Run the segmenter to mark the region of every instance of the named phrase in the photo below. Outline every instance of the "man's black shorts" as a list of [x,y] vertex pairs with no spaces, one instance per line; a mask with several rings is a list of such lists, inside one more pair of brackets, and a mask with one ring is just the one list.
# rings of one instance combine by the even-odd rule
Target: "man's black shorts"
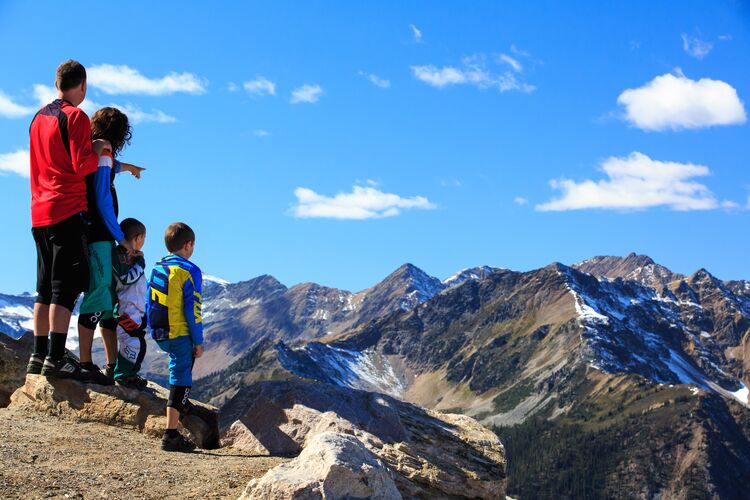
[[72,310],[79,294],[88,290],[89,282],[88,241],[88,224],[85,213],[80,213],[53,225],[31,228],[36,245],[37,255],[37,304],[57,304]]

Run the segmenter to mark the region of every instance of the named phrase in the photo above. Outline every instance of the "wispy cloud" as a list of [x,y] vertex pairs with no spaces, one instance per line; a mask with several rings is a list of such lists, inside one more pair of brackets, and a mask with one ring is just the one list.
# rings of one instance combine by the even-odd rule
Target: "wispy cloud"
[[618,98],[618,104],[625,106],[625,119],[633,125],[644,130],[653,131],[688,129],[695,129],[721,125],[743,124],[747,119],[743,103],[739,98],[736,90],[730,85],[722,81],[705,78],[695,81],[688,78],[678,70],[677,74],[667,74],[659,76],[639,88],[625,90]]
[[500,61],[504,63],[509,65],[514,71],[519,73],[523,71],[523,67],[521,63],[517,59],[503,53],[498,56]]
[[108,95],[127,94],[158,95],[167,95],[177,93],[202,94],[206,91],[206,82],[192,73],[179,73],[173,72],[161,78],[149,78],[143,75],[137,70],[124,65],[101,64],[87,68],[87,81],[89,86],[94,87]]
[[501,92],[514,91],[529,93],[535,90],[534,86],[521,81],[517,77],[518,70],[506,59],[512,60],[520,65],[517,61],[506,55],[500,62],[511,65],[511,69],[500,72],[494,72],[486,63],[486,57],[480,56],[465,58],[460,66],[451,66],[437,67],[433,65],[411,66],[413,74],[417,79],[434,87],[441,88],[458,85],[471,85],[481,89],[494,88]]
[[271,135],[270,132],[267,131],[263,129],[257,129],[253,131],[253,135],[254,135],[257,137],[267,137]]
[[227,85],[227,90],[230,92],[236,92],[239,90],[239,86],[235,83],[233,82],[229,82]]
[[0,116],[11,118],[18,118],[30,115],[37,110],[35,108],[22,105],[17,103],[4,93],[5,92],[0,91]]
[[463,186],[463,183],[458,179],[455,178],[451,179],[442,179],[439,184],[443,187],[446,187],[459,188]]
[[[144,111],[137,107],[131,104],[122,105],[116,104],[112,104],[110,106],[119,109],[128,116],[129,120],[134,124],[146,122],[163,123],[172,123],[178,121],[174,116],[169,115],[158,109],[154,109],[150,112]],[[92,102],[93,107],[97,109],[104,107]]]
[[708,167],[701,165],[653,160],[641,152],[634,152],[626,157],[609,157],[601,163],[600,170],[606,175],[606,179],[577,182],[566,179],[550,181],[550,187],[563,193],[560,197],[535,207],[539,211],[559,211],[589,209],[634,210],[665,206],[677,211],[706,210],[729,206],[732,202],[719,203],[709,188],[693,179],[710,175]]
[[318,102],[323,93],[323,89],[317,84],[306,84],[296,88],[292,91],[290,101],[292,104],[303,103],[314,103]]
[[359,75],[364,77],[374,85],[380,88],[390,88],[391,84],[389,80],[381,78],[377,75],[372,73],[366,73],[360,70]]
[[29,177],[30,173],[30,169],[29,150],[20,149],[14,152],[0,154],[0,174],[13,174],[25,177]]
[[697,59],[702,59],[710,53],[714,46],[713,42],[701,39],[699,36],[693,36],[683,33],[681,36],[683,43],[683,48],[686,53]]
[[33,94],[39,106],[43,106],[58,98],[58,92],[56,88],[51,86],[40,84],[35,84],[33,87]]
[[360,220],[398,216],[403,210],[416,209],[433,209],[437,207],[425,197],[419,196],[405,198],[395,194],[383,192],[373,186],[354,186],[350,193],[339,193],[331,197],[319,194],[310,189],[301,187],[296,189],[294,193],[297,199],[297,204],[291,210],[292,215],[298,218],[324,218],[354,220]]
[[523,197],[522,197],[519,196],[514,198],[514,203],[520,205],[524,205],[528,204],[528,199]]
[[250,95],[257,96],[272,96],[276,94],[276,84],[264,77],[260,76],[253,80],[247,81],[243,83],[243,87]]
[[423,38],[423,36],[422,31],[413,24],[410,24],[409,26],[412,32],[413,38],[415,42],[420,43],[422,42]]

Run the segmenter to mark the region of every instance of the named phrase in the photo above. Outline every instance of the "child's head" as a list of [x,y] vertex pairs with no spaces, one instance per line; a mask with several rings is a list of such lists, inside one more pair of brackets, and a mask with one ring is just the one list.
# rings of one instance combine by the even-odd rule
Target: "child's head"
[[136,219],[132,218],[125,218],[120,224],[121,229],[125,237],[132,245],[136,251],[140,251],[145,243],[146,231],[145,225]]
[[113,107],[105,107],[95,112],[91,120],[91,140],[102,139],[109,141],[112,147],[112,153],[115,157],[121,152],[124,147],[130,143],[132,136],[132,130],[127,115],[118,109]]
[[195,232],[186,224],[181,222],[177,222],[169,225],[166,230],[164,238],[166,247],[169,252],[180,256],[188,260],[192,255],[194,250],[195,236]]

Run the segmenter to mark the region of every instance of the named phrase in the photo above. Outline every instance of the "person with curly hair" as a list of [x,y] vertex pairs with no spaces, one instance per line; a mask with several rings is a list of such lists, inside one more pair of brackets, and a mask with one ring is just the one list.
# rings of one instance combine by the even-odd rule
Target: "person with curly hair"
[[[117,358],[116,324],[113,313],[114,306],[111,289],[112,283],[112,250],[115,245],[120,245],[129,254],[134,255],[136,250],[125,236],[117,220],[119,207],[114,182],[116,174],[121,171],[128,171],[138,179],[143,169],[134,165],[122,163],[115,159],[130,142],[133,134],[127,115],[115,107],[106,107],[96,111],[91,120],[91,140],[102,139],[107,140],[112,147],[103,150],[100,156],[97,171],[86,176],[90,223],[88,244],[90,277],[89,290],[85,293],[80,307],[78,323],[80,362],[84,380],[103,385],[114,385],[113,373]],[[97,325],[101,326],[107,365],[103,372],[93,363],[92,356],[93,335]]]

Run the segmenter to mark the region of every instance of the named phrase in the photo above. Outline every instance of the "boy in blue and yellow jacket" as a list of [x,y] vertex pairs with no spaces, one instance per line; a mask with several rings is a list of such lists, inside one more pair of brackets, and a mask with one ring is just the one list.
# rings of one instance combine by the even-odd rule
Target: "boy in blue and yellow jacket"
[[170,392],[167,408],[167,427],[161,444],[162,450],[188,452],[195,448],[195,444],[181,436],[177,430],[180,414],[189,406],[188,397],[192,383],[192,369],[195,359],[203,355],[203,329],[201,313],[201,299],[202,271],[189,260],[193,253],[196,235],[186,223],[171,223],[165,233],[165,244],[170,253],[154,266],[148,284],[146,307],[147,324],[152,337],[169,356]]

